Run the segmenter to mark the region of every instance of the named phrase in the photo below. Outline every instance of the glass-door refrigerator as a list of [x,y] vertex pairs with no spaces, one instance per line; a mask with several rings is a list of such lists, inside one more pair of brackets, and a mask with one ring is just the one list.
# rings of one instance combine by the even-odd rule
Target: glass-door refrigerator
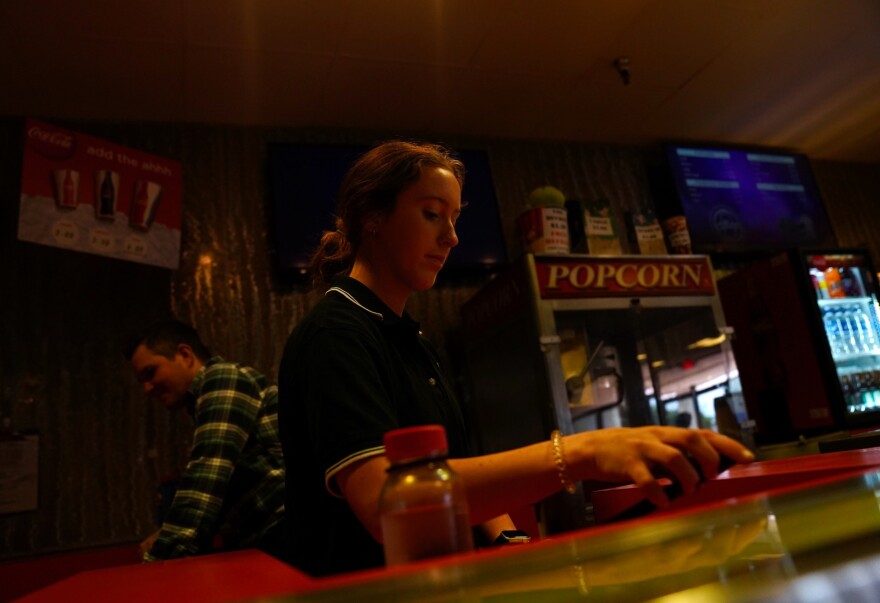
[[755,421],[755,437],[759,443],[775,443],[840,431],[851,431],[880,425],[880,313],[878,309],[877,276],[867,250],[861,249],[791,250],[751,265],[717,282],[726,318],[736,333],[733,346],[749,417]]
[[840,253],[809,253],[805,258],[821,318],[824,332],[844,402],[843,413],[845,427],[877,424],[880,420],[880,321],[876,275],[866,252]]

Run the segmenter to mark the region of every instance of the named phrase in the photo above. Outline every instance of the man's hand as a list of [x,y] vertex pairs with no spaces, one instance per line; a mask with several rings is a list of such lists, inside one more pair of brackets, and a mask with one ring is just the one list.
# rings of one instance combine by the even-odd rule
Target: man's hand
[[154,543],[158,537],[161,530],[157,530],[143,541],[139,544],[140,551],[142,556],[146,555],[152,548]]

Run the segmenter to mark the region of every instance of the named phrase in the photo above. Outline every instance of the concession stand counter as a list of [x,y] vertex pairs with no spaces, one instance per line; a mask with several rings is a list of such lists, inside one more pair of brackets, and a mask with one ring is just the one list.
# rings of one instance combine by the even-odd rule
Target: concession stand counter
[[[468,300],[462,307],[462,334],[466,380],[464,403],[473,433],[475,448],[482,453],[497,452],[549,439],[553,429],[567,434],[606,427],[660,424],[710,428],[741,436],[741,426],[748,424],[736,368],[709,257],[696,255],[603,257],[584,255],[525,254]],[[539,521],[544,533],[552,534],[593,524],[588,495],[582,484],[575,495],[559,494],[542,503]]]
[[[788,470],[772,469],[774,476],[795,473],[804,480],[769,492],[760,492],[666,511],[658,515],[554,535],[529,544],[492,548],[386,569],[379,569],[314,580],[257,551],[228,553],[143,565],[133,565],[81,573],[20,599],[20,603],[68,600],[147,602],[156,601],[262,601],[323,603],[340,602],[485,602],[646,601],[651,600],[704,601],[756,602],[760,601],[875,600],[880,584],[880,475],[877,454],[849,451],[812,458],[802,457],[786,460]],[[764,462],[742,467],[740,482],[763,474]]]

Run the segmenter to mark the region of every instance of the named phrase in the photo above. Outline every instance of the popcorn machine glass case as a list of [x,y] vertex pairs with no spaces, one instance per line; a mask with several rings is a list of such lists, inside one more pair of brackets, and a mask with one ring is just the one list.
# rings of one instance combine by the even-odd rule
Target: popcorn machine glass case
[[[747,420],[737,372],[708,256],[624,256],[614,257],[526,254],[477,293],[462,307],[466,381],[465,405],[473,428],[474,445],[482,453],[496,452],[548,439],[555,428],[566,434],[607,427],[661,424],[715,429],[739,437]],[[557,495],[546,502],[542,519],[548,534],[592,524],[583,486],[575,495]]]

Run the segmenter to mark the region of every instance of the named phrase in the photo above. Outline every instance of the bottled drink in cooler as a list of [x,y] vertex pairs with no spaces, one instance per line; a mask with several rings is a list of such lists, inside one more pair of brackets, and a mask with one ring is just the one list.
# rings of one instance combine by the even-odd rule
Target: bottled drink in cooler
[[869,313],[862,311],[860,316],[865,334],[865,351],[873,353],[880,352],[880,346],[878,343],[877,337],[871,317]]
[[870,350],[868,344],[868,335],[864,328],[863,312],[858,305],[850,307],[850,311],[853,327],[852,333],[855,341],[855,352],[869,352]]
[[833,319],[836,333],[835,340],[835,346],[838,353],[843,354],[851,353],[850,340],[849,324],[846,318],[844,310],[838,306],[830,312]]
[[843,267],[839,269],[839,271],[841,278],[841,283],[845,297],[861,297],[864,295],[858,274],[856,269]]
[[386,565],[391,566],[437,556],[473,550],[473,541],[464,484],[446,463],[447,445],[444,427],[437,425],[427,425],[396,430],[386,433],[384,440],[386,456],[391,464],[380,498],[380,515]]
[[842,281],[839,270],[835,267],[827,268],[824,273],[830,299],[831,298],[842,298],[846,297]]
[[829,295],[824,273],[814,268],[810,270],[810,277],[817,295],[818,299],[828,299]]
[[848,353],[856,353],[860,352],[861,341],[860,341],[857,318],[857,313],[852,306],[841,308],[842,318],[846,336],[846,345]]
[[832,354],[837,354],[841,353],[839,337],[839,331],[833,311],[828,308],[824,308],[822,312],[823,314],[823,321],[826,334]]

